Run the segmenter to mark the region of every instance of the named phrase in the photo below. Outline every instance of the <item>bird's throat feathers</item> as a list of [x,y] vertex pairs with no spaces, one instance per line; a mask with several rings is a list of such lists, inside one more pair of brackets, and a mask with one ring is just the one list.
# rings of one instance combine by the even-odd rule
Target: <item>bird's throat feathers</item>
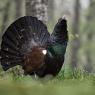
[[60,57],[64,56],[64,55],[66,51],[67,43],[59,44],[61,43],[57,43],[52,45],[49,47],[49,50],[53,56],[62,56]]

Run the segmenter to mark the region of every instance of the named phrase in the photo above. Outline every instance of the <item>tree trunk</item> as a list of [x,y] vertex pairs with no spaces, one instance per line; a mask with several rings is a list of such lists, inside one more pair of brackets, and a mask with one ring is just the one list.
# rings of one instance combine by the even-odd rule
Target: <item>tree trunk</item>
[[80,11],[80,4],[79,0],[76,0],[75,3],[74,12],[73,25],[73,33],[74,37],[75,37],[73,42],[72,45],[72,50],[71,63],[72,70],[75,70],[77,68],[78,62],[78,51],[80,47],[80,41],[78,37],[76,36],[79,35],[79,23],[80,13],[79,9]]
[[48,0],[48,19],[50,23],[53,22],[54,24],[54,4],[55,0]]
[[3,22],[2,20],[1,32],[3,33],[6,28],[8,24],[8,21],[9,11],[11,3],[12,2],[8,1],[4,9]]
[[15,0],[16,10],[16,18],[18,18],[25,15],[25,0]]
[[[87,42],[88,46],[90,42],[90,44],[93,43],[94,34],[95,32],[95,28],[93,26],[94,23],[92,22],[95,21],[95,0],[90,0],[90,3],[87,17],[86,20],[87,18],[86,23],[86,30],[88,33],[87,38]],[[91,48],[93,47],[89,46],[87,47],[91,47],[87,49],[86,54],[87,62],[85,63],[87,63],[84,69],[88,72],[91,73],[93,69],[92,64],[92,60],[91,55],[92,57],[91,52]]]
[[48,19],[47,16],[47,10],[48,0],[26,0],[26,15],[34,16],[38,18],[38,19],[44,21],[42,22],[46,23]]

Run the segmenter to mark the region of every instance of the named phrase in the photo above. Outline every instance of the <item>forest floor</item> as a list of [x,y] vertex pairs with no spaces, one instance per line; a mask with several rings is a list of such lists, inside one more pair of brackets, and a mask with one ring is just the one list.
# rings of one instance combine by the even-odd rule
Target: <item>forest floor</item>
[[95,77],[93,76],[87,76],[84,78],[85,77],[77,78],[65,78],[63,79],[60,75],[52,79],[36,79],[29,76],[15,77],[13,75],[7,74],[3,76],[0,76],[0,95],[95,95]]

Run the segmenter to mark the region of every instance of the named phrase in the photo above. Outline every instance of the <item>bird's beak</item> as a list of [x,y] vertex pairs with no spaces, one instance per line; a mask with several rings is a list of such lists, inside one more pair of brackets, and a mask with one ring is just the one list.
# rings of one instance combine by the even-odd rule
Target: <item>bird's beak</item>
[[63,14],[62,19],[66,19],[66,16],[64,15]]
[[45,56],[47,54],[47,50],[42,50],[42,52]]

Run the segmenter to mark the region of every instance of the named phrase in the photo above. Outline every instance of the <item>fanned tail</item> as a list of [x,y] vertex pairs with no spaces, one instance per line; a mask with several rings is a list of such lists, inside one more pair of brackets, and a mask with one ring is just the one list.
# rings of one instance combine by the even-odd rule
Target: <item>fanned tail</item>
[[47,30],[47,27],[39,20],[35,17],[29,16],[26,16],[22,17],[17,20],[9,26],[7,30],[5,32],[2,38],[1,48],[0,55],[1,57],[0,58],[1,64],[3,68],[5,71],[14,66],[18,65],[22,65],[24,61],[24,57],[30,52],[31,52],[32,47],[37,46],[46,47],[47,45],[48,40],[50,36]]

